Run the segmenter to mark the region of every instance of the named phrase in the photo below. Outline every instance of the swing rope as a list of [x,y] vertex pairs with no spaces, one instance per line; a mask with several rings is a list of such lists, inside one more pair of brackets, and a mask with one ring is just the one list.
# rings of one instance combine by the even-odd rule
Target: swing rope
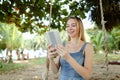
[[[48,79],[49,69],[49,61],[48,54],[47,52],[46,63],[45,68],[46,68],[44,73],[42,75],[42,80],[50,80]],[[49,23],[48,29],[50,32],[51,28],[51,23],[52,19],[51,21],[52,15],[52,6],[53,2],[54,1],[50,0],[51,1],[50,4],[50,10]]]
[[52,12],[52,6],[53,2],[54,1],[50,0],[51,1],[50,6],[50,11],[49,22],[49,31],[51,28],[51,24]]
[[105,62],[107,73],[108,71],[108,53],[106,41],[106,31],[105,26],[104,15],[103,17],[104,14],[103,13],[102,0],[100,0],[100,5],[101,17],[101,21],[102,27],[104,38],[104,43],[105,55]]

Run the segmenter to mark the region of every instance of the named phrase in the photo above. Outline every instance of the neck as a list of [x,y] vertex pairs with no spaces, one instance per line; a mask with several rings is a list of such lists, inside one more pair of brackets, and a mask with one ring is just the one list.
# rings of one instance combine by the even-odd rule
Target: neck
[[77,38],[71,38],[70,42],[73,44],[77,44],[81,41]]

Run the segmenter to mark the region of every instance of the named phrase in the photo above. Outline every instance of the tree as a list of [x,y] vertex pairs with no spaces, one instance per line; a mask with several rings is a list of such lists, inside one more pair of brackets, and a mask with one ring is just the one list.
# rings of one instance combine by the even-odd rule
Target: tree
[[110,51],[117,50],[115,51],[120,50],[120,39],[119,41],[120,37],[120,28],[119,27],[117,28],[113,28],[111,32],[108,32],[107,36],[108,34],[107,39],[107,43],[108,45],[107,46],[109,50]]
[[[49,21],[50,4],[50,0],[4,0],[0,2],[0,21],[7,23],[15,23],[19,29],[20,31],[24,32],[29,31],[34,32],[39,32],[40,34],[44,33],[47,29],[48,24],[44,23],[43,19],[44,20]],[[96,22],[96,24],[100,25],[97,27],[101,28],[100,23],[101,23],[100,10],[99,4],[99,0],[80,0],[76,1],[70,0],[58,1],[60,0],[54,0],[53,4],[52,15],[52,22],[51,27],[53,28],[57,28],[60,30],[66,29],[65,28],[65,24],[66,20],[69,15],[76,15],[82,18],[84,18],[87,16],[84,14],[90,12],[90,16],[91,20]],[[120,13],[119,4],[120,4],[119,0],[104,0],[103,3],[103,7],[104,15],[106,23],[105,25],[107,30],[111,30],[114,26],[119,25],[120,21]]]
[[[106,21],[105,26],[105,28],[109,31],[113,29],[113,27],[116,27],[114,26],[118,27],[119,24],[120,26],[120,1],[118,0],[103,0],[102,2],[103,6],[104,20]],[[100,11],[99,0],[85,0],[87,4],[86,7],[90,7],[90,12],[91,20],[96,22],[96,23],[100,29],[102,29],[101,24],[101,18],[100,14],[101,16]]]
[[[43,24],[43,20],[47,20],[48,22],[49,18],[49,12],[50,2],[45,0],[8,0],[4,1],[2,1],[0,5],[0,21],[8,23],[15,23],[18,28],[19,26],[19,29],[23,32],[27,31],[31,31],[40,32],[40,33],[44,32],[47,30],[45,24]],[[53,8],[53,12],[54,12],[52,16],[52,18],[53,18],[51,27],[53,28],[57,28],[61,29],[63,25],[61,26],[60,22],[58,21],[64,21],[63,17],[62,19],[60,15],[64,14],[68,14],[67,13],[66,9],[62,10],[61,9],[62,2],[59,3],[57,0],[53,3],[55,3]],[[44,28],[44,30],[41,29],[40,31],[40,29],[40,28]],[[43,31],[41,32],[41,30]]]
[[[2,36],[1,41],[2,44],[1,45],[2,47],[3,45],[6,50],[6,56],[10,56],[8,57],[12,56],[12,50],[17,50],[19,47],[20,49],[21,43],[22,45],[21,41],[22,35],[21,34],[15,26],[14,24],[9,25],[4,23],[0,23],[0,35]],[[8,52],[10,52],[10,55],[8,55]],[[10,57],[9,59],[11,59]],[[9,60],[8,59],[8,61],[9,61]]]
[[[94,30],[87,30],[87,32],[89,35],[91,39],[91,41],[93,44],[95,53],[99,52],[98,53],[101,51],[103,51],[103,45],[104,47],[103,40],[103,34],[101,30],[97,29],[92,29]],[[96,33],[96,37],[95,35]]]
[[[107,32],[106,31],[106,36],[107,34],[106,39],[107,46],[109,53],[112,53],[114,49],[115,52],[115,50],[118,51],[120,50],[120,39],[119,41],[120,37],[120,30],[118,29],[120,29],[118,26],[116,29],[116,27],[111,30],[113,31]],[[92,29],[88,29],[87,32],[89,34],[91,41],[93,44],[95,52],[96,53],[104,49],[104,43],[103,45],[104,38],[103,37],[103,33],[100,29],[96,28]]]

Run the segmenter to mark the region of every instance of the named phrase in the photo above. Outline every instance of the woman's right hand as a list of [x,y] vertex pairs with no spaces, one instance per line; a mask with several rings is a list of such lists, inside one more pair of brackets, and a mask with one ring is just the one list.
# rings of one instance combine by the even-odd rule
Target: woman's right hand
[[50,60],[52,60],[58,56],[57,52],[56,54],[56,50],[53,46],[52,48],[52,45],[48,45],[47,49],[48,53],[48,56]]

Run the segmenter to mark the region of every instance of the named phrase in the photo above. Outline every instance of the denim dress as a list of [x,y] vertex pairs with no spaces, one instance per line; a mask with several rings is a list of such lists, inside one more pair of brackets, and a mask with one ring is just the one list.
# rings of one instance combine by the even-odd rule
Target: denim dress
[[[62,58],[60,58],[60,63],[61,69],[60,73],[59,80],[84,80],[82,76],[81,76],[72,68],[68,62],[67,62]],[[80,51],[79,51],[75,53],[70,53],[70,54],[80,65],[84,66],[84,62],[85,58],[83,54],[84,48],[85,50],[86,43],[84,43]]]

